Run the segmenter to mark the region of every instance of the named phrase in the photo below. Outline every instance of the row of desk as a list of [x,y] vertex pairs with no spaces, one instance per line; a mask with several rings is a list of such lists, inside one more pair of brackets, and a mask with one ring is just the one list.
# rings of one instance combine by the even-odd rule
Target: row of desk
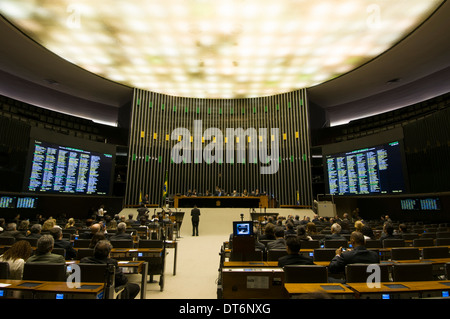
[[[349,283],[345,284],[333,283],[285,283],[283,270],[276,261],[226,261],[221,265],[218,291],[220,292],[219,298],[228,299],[270,299],[307,298],[308,294],[316,293],[336,299],[400,299],[423,298],[437,298],[448,297],[450,289],[450,280],[421,281],[413,282],[382,282],[376,287],[371,287],[366,283]],[[384,261],[380,263],[415,263],[419,262],[430,263],[438,267],[450,262],[450,257],[428,260],[414,260]],[[329,261],[315,262],[316,265],[329,266]]]
[[[14,280],[0,280],[0,298],[50,298],[54,299],[59,298],[63,299],[86,298],[99,298],[103,296],[104,283],[83,283],[81,288],[70,288],[66,282],[38,282]],[[141,274],[141,279],[140,283],[141,291],[140,298],[145,300],[146,296],[147,284],[153,282],[153,275],[160,275],[159,282],[161,292],[164,288],[165,257],[163,248],[113,248],[111,251],[111,258],[118,260],[118,263],[124,274]],[[174,254],[173,275],[176,275],[177,257],[177,250],[178,246],[176,241],[166,241],[166,248],[174,248]],[[70,271],[70,265],[79,263],[79,260],[67,260],[66,263]],[[147,279],[150,275],[150,280]]]
[[66,282],[35,281],[23,280],[0,280],[0,299],[103,299],[104,289],[105,288],[103,283],[82,283],[79,288],[69,286]]
[[193,196],[175,195],[174,198],[174,208],[187,207],[194,207],[195,204],[198,207],[225,207],[248,208],[269,208],[269,196],[265,195],[257,196]]

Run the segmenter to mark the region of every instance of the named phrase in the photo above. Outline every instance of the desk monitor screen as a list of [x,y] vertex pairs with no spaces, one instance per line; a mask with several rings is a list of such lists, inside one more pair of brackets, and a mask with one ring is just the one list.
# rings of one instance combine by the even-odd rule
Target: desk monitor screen
[[243,221],[237,222],[239,221],[234,221],[233,224],[233,235],[236,236],[248,236],[253,235],[253,222],[251,221]]

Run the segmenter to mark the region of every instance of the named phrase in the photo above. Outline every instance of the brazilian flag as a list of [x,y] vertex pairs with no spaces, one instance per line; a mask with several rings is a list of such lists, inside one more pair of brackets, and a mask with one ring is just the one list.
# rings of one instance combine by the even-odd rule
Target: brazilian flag
[[168,171],[166,171],[165,177],[165,181],[163,187],[163,204],[165,203],[167,195],[168,185]]

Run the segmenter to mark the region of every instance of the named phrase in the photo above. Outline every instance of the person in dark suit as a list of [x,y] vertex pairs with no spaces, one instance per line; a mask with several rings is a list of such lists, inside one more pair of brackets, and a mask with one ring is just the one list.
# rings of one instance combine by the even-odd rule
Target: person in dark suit
[[328,268],[329,273],[343,273],[345,270],[345,266],[349,264],[359,263],[368,264],[378,264],[380,261],[379,255],[374,251],[366,249],[364,235],[360,232],[355,231],[351,233],[350,240],[353,248],[343,251],[342,247],[336,249],[336,254],[334,258],[330,261]]
[[191,236],[198,236],[198,232],[199,222],[200,211],[197,207],[196,204],[193,209],[191,211],[191,218],[193,231],[193,235]]
[[50,231],[50,236],[51,234],[54,240],[54,247],[58,248],[62,248],[65,249],[65,256],[67,260],[71,260],[76,258],[77,254],[77,253],[70,242],[71,241],[68,241],[63,239],[63,234],[61,228],[58,226],[54,226]]
[[120,222],[117,227],[117,232],[113,235],[108,238],[111,240],[132,240],[132,238],[131,234],[126,232],[126,230],[127,226],[125,222]]
[[25,236],[22,232],[17,230],[17,224],[15,223],[10,223],[6,225],[6,230],[1,233],[0,236],[1,237],[13,237],[17,240],[21,240],[19,239],[25,237]]
[[142,204],[137,210],[138,214],[136,219],[138,220],[142,217],[149,218],[149,210],[145,204]]
[[388,222],[386,222],[383,226],[383,232],[381,236],[380,235],[380,240],[382,241],[385,239],[401,239],[401,236],[397,236],[394,232],[395,229],[392,223]]
[[133,299],[137,296],[140,291],[139,285],[129,282],[127,277],[123,273],[121,269],[118,264],[117,260],[110,258],[110,254],[112,247],[111,243],[106,240],[100,240],[94,248],[94,255],[90,257],[85,257],[80,260],[80,263],[99,264],[113,264],[115,268],[115,285],[116,287],[125,285],[125,288],[121,296],[124,299]]
[[275,229],[275,240],[267,243],[267,248],[268,250],[275,249],[284,249],[286,248],[285,233],[284,228],[282,227],[277,226]]
[[288,253],[287,255],[283,256],[278,259],[278,266],[283,267],[286,265],[314,265],[312,257],[306,256],[299,254],[301,246],[301,241],[296,237],[289,236],[286,240],[286,249]]
[[47,234],[42,236],[38,240],[36,249],[35,254],[28,258],[27,263],[65,263],[65,259],[64,256],[57,254],[53,254],[52,251],[54,247],[54,240],[52,236]]
[[36,238],[38,239],[43,235],[41,234],[42,226],[41,224],[33,224],[30,229],[30,234],[26,237],[29,238]]

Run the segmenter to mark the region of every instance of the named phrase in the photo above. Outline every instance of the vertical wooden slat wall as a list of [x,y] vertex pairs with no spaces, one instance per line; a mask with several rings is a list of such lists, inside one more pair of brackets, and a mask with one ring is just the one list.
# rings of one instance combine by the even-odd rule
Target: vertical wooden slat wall
[[[267,193],[277,199],[279,205],[311,205],[313,201],[310,161],[310,138],[308,122],[308,102],[305,89],[272,96],[241,99],[210,99],[175,97],[138,89],[134,89],[129,142],[128,172],[125,205],[133,205],[138,203],[141,197],[148,193],[151,204],[162,205],[163,188],[166,171],[168,175],[168,194],[184,194],[189,189],[194,189],[203,194],[207,189],[212,193],[217,185],[231,193],[235,188],[238,192],[259,190]],[[170,139],[172,131],[179,127],[188,129],[193,139],[195,120],[202,120],[202,135],[207,128],[219,128],[223,136],[223,162],[207,163],[204,159],[196,160],[194,153],[194,144],[191,140],[191,163],[174,163],[171,158],[171,150],[179,141]],[[272,128],[279,128],[279,158],[279,167],[277,172],[272,174],[261,174],[261,167],[271,165],[260,162],[259,152],[260,140],[260,131],[264,127],[267,131],[266,140],[268,156],[273,151],[271,147]],[[253,127],[256,131],[256,138],[249,139],[246,135],[243,140],[227,139],[226,128],[246,130]],[[232,163],[227,161],[226,143],[234,143],[235,149]],[[240,143],[245,143],[246,155],[245,162],[238,158],[237,148]],[[251,143],[257,143],[256,154],[258,159],[250,163],[249,150]],[[202,144],[202,150],[213,140],[205,140]]]

